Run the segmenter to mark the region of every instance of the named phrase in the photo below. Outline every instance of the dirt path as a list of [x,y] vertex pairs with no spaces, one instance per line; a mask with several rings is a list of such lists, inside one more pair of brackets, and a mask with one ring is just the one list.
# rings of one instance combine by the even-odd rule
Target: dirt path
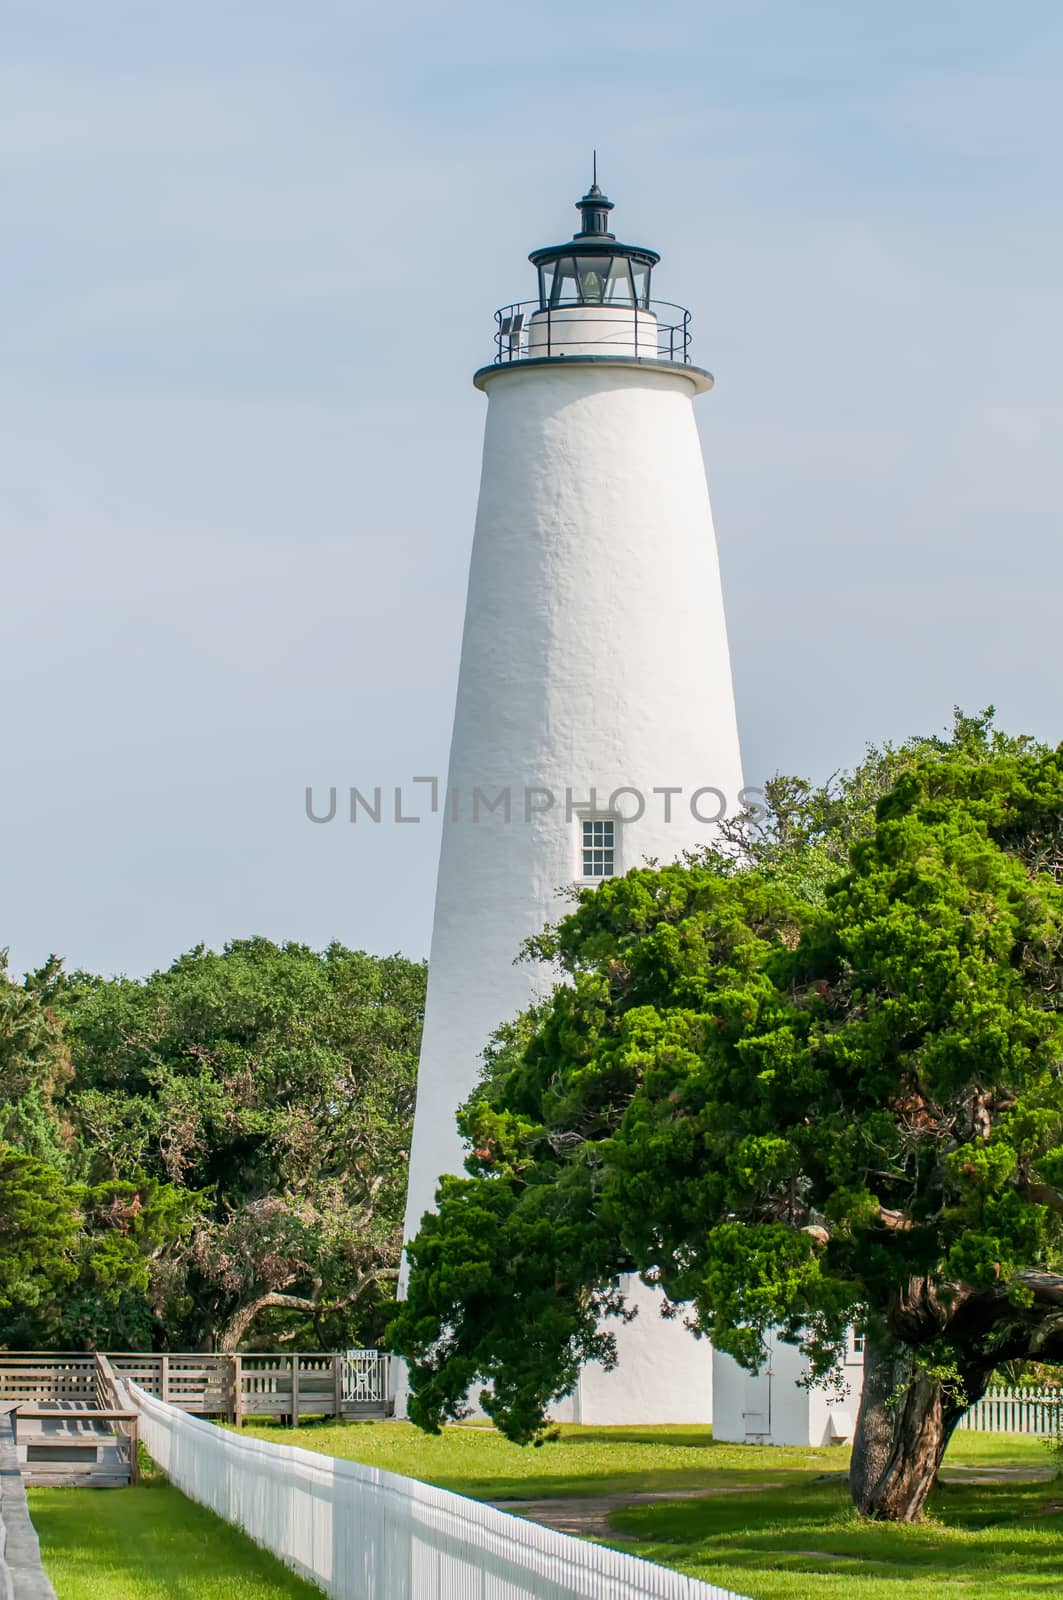
[[608,1517],[615,1511],[639,1505],[753,1492],[763,1492],[783,1487],[781,1482],[772,1482],[617,1494],[601,1496],[498,1501],[493,1503],[497,1509],[513,1512],[541,1525],[581,1537],[623,1539],[609,1526]]
[[947,1484],[985,1485],[1007,1483],[1032,1483],[1052,1481],[1056,1478],[1056,1468],[1050,1464],[1043,1467],[1003,1467],[955,1465],[946,1468],[939,1473],[940,1482]]
[[[769,1492],[784,1486],[781,1481],[618,1494],[587,1497],[561,1497],[493,1502],[497,1509],[515,1513],[541,1525],[581,1537],[608,1539],[613,1542],[626,1539],[610,1526],[608,1519],[613,1512],[633,1506],[736,1494]],[[1054,1480],[1054,1467],[1000,1467],[954,1466],[941,1473],[941,1482],[955,1484],[1034,1483]],[[821,1474],[818,1481],[844,1481],[848,1475],[844,1473]]]

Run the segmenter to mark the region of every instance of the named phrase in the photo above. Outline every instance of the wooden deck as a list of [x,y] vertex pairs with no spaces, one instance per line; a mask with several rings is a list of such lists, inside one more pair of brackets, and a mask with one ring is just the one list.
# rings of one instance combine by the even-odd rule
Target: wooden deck
[[[125,1487],[136,1480],[138,1415],[127,1403],[106,1357],[98,1354],[86,1358],[92,1363],[92,1392],[86,1399],[83,1383],[74,1397],[61,1392],[69,1386],[69,1367],[63,1357],[52,1386],[58,1393],[7,1403],[17,1462],[24,1482],[53,1486]],[[38,1389],[49,1389],[46,1358],[40,1357]],[[20,1375],[21,1388],[29,1386],[25,1370]]]
[[[387,1357],[374,1350],[242,1355],[154,1355],[125,1350],[110,1355],[0,1351],[0,1410],[17,1406],[28,1423],[33,1409],[122,1411],[122,1398],[114,1388],[115,1381],[132,1381],[148,1393],[194,1415],[225,1419],[239,1425],[246,1418],[279,1418],[296,1428],[303,1419],[329,1415],[361,1422],[391,1416],[392,1407],[387,1390]],[[46,1432],[48,1417],[32,1419]],[[70,1452],[78,1440],[69,1440]]]

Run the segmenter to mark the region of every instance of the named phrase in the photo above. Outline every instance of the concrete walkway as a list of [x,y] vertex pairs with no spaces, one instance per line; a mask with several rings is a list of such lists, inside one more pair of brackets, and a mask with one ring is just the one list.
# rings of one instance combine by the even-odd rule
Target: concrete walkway
[[41,1565],[38,1538],[29,1517],[23,1480],[16,1453],[8,1407],[0,1416],[0,1600],[56,1600],[55,1592]]

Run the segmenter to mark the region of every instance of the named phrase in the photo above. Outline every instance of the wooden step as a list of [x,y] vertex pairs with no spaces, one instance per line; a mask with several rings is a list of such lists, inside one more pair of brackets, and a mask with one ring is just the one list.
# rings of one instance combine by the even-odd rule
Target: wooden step
[[62,1402],[38,1407],[22,1406],[12,1415],[19,1468],[25,1483],[57,1487],[127,1487],[134,1478],[130,1439],[115,1426],[119,1419],[135,1421],[135,1414],[76,1406]]
[[126,1488],[131,1485],[128,1470],[121,1475],[96,1471],[90,1472],[74,1469],[65,1473],[41,1467],[35,1467],[22,1471],[23,1483],[34,1486],[65,1488],[71,1487],[94,1488]]

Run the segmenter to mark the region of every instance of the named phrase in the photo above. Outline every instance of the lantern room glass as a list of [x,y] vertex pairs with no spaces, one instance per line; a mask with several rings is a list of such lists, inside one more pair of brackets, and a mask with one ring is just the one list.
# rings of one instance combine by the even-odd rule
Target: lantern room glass
[[540,304],[543,309],[569,306],[616,305],[649,309],[650,264],[621,255],[574,255],[555,258],[539,265]]
[[634,298],[630,259],[621,255],[611,260],[605,286],[604,301],[609,304],[629,306],[633,304]]

